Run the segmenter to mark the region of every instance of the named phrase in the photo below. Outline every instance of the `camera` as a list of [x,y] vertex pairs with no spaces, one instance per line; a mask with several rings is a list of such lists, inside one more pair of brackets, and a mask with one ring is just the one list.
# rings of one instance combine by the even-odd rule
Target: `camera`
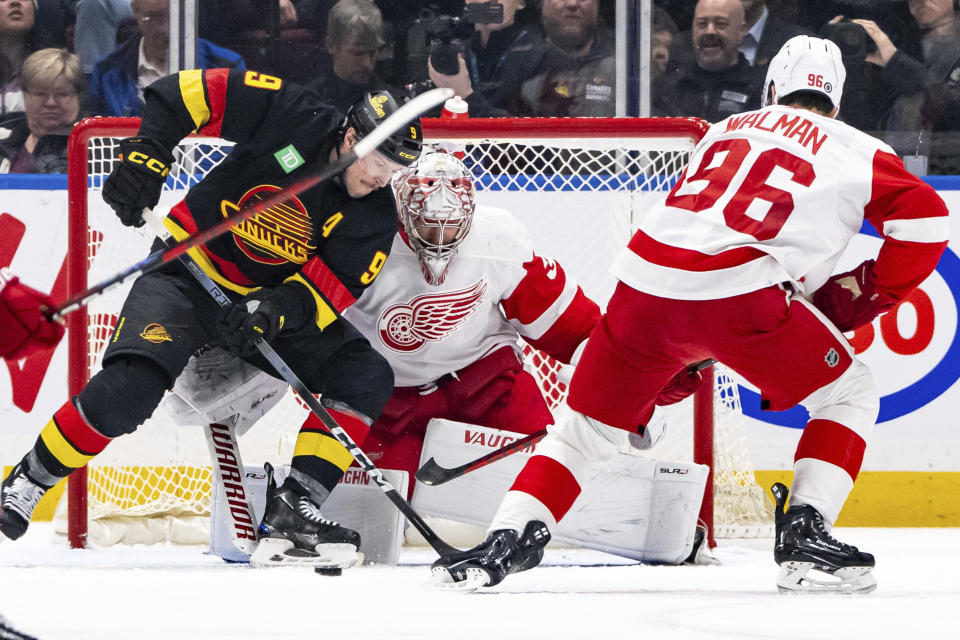
[[495,0],[484,2],[467,4],[461,16],[452,16],[440,14],[433,8],[424,8],[408,32],[408,55],[414,67],[426,71],[426,60],[428,57],[435,70],[446,75],[455,75],[459,69],[457,54],[466,56],[473,33],[475,24],[497,24],[503,21],[503,6]]
[[844,60],[853,60],[862,61],[867,55],[876,51],[876,44],[863,27],[848,20],[843,20],[833,24],[826,24],[821,30],[821,35],[837,44]]

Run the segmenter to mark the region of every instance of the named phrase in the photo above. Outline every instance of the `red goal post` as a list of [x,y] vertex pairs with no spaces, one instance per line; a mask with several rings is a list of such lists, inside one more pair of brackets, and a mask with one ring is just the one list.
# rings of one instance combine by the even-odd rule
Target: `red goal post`
[[[424,141],[462,156],[475,175],[478,202],[507,208],[530,229],[537,252],[556,259],[602,306],[616,284],[605,267],[628,240],[647,207],[673,185],[684,168],[694,145],[705,133],[708,125],[699,119],[511,119],[423,120]],[[150,237],[119,226],[102,202],[99,190],[115,159],[116,140],[136,134],[138,118],[89,118],[76,125],[68,144],[70,225],[68,254],[69,294],[73,295],[147,255]],[[706,370],[704,390],[692,404],[696,414],[689,421],[687,452],[678,457],[673,448],[657,457],[694,460],[712,467],[702,514],[712,533],[723,528],[715,523],[714,508],[719,499],[714,494],[714,415],[725,424],[735,422],[740,410],[735,381],[721,368],[713,382],[713,371]],[[121,289],[110,300],[98,301],[69,315],[69,393],[78,394],[95,369],[124,293]],[[742,434],[734,427],[717,442],[740,447],[726,463],[732,470],[717,473],[716,486],[719,496],[732,495],[739,515],[723,517],[732,521],[725,534],[768,532],[770,524],[762,493],[755,484]],[[190,137],[181,144],[160,205],[170,205],[229,152],[229,142]],[[86,546],[88,515],[88,470],[84,467],[73,474],[68,484],[68,536],[72,547]],[[552,407],[561,401],[566,388],[557,380],[555,363],[528,349],[528,358]],[[132,475],[138,493],[157,485],[177,485],[170,474],[156,476]],[[168,462],[152,463],[178,469],[204,464],[200,461],[182,462],[179,451]],[[194,492],[201,498],[207,486],[196,472],[191,490],[170,489],[178,494]],[[111,465],[140,465],[137,452],[131,458],[117,457]],[[185,511],[202,517],[202,498]],[[135,497],[133,511],[139,515],[145,508]],[[716,398],[727,403],[719,409]],[[119,489],[128,497],[130,487]],[[144,450],[157,448],[152,441]],[[201,439],[200,455],[206,455]]]

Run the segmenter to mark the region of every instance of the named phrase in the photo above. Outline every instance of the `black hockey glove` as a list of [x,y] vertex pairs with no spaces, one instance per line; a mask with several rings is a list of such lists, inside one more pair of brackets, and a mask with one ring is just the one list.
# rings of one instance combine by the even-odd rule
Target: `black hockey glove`
[[173,160],[172,154],[151,138],[133,137],[119,141],[120,160],[104,183],[102,193],[104,201],[112,207],[122,223],[126,226],[138,227],[143,226],[142,211],[146,206],[151,208],[156,205]]
[[275,288],[265,288],[247,295],[238,303],[233,303],[220,309],[217,319],[222,341],[226,348],[240,357],[247,357],[257,352],[256,343],[258,337],[270,343],[279,332],[298,329],[305,315],[304,299],[291,287],[300,285],[283,285]]

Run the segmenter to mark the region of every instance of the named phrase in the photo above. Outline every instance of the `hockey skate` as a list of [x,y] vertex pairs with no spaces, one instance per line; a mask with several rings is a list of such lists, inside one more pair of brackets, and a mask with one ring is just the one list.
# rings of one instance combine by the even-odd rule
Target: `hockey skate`
[[839,542],[826,532],[822,516],[816,509],[808,505],[795,505],[784,511],[788,494],[787,486],[777,482],[771,489],[776,500],[775,521],[776,525],[775,560],[781,568],[777,581],[778,590],[782,593],[804,592],[811,593],[869,593],[878,586],[872,572],[875,562],[873,555],[859,551],[856,547]]
[[493,586],[500,583],[507,575],[534,568],[542,560],[543,550],[552,536],[542,521],[530,521],[526,526],[522,535],[518,535],[514,530],[500,530],[492,532],[484,542],[473,548],[436,561],[432,567],[432,581],[436,586],[453,590],[471,591],[484,586]]
[[310,499],[294,480],[288,479],[280,487],[276,486],[272,467],[266,463],[268,479],[266,512],[258,528],[258,545],[251,557],[251,564],[259,566],[293,565],[297,564],[332,570],[348,568],[360,563],[363,555],[359,553],[360,537],[357,532],[322,517],[319,506]]
[[0,485],[0,540],[7,538],[14,540],[20,538],[27,530],[34,510],[40,499],[49,488],[35,482],[27,475],[26,461],[20,461]]

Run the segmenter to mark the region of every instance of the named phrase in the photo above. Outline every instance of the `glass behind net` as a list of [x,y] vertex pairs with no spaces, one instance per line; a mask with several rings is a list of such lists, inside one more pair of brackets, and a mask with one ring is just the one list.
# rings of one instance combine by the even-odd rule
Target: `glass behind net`
[[[527,226],[539,254],[556,259],[602,307],[616,286],[606,267],[627,242],[645,210],[671,186],[685,166],[694,142],[685,127],[673,132],[660,120],[655,136],[634,120],[630,130],[620,121],[601,121],[615,124],[602,131],[583,132],[583,121],[522,121],[521,131],[508,120],[470,121],[470,131],[451,134],[447,125],[424,123],[425,141],[461,156],[476,178],[479,203],[508,209]],[[212,479],[205,444],[200,428],[176,426],[160,409],[136,434],[118,439],[89,465],[88,495],[91,541],[100,544],[171,539],[176,541],[203,542]],[[718,366],[715,389],[715,533],[720,536],[770,534],[769,507],[755,482],[743,433],[736,382]],[[153,239],[148,230],[124,228],[101,200],[100,189],[114,162],[117,140],[133,132],[120,131],[91,138],[86,148],[89,165],[87,198],[89,225],[87,233],[88,282],[98,282],[146,256]],[[306,410],[291,392],[240,441],[245,464],[288,463],[297,430]],[[190,138],[176,152],[177,161],[158,206],[165,209],[175,204],[189,187],[224,158],[231,145],[217,140]],[[93,301],[88,308],[87,356],[83,366],[90,375],[100,368],[100,360],[128,287],[120,287]],[[651,453],[661,459],[691,460],[694,428],[689,401],[672,409],[676,416],[664,441]],[[525,347],[527,365],[538,378],[552,408],[561,403],[567,388],[557,376],[559,365],[544,354]],[[145,526],[156,530],[144,535]]]

